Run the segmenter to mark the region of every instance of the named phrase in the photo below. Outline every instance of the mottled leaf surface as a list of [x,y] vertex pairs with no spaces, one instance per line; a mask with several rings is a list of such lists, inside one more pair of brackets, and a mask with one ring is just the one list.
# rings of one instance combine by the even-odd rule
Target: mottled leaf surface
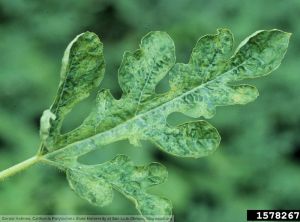
[[[175,63],[175,51],[174,44],[170,37],[164,32],[152,32],[144,37],[138,50],[132,53],[126,52],[119,70],[119,81],[124,93],[120,100],[115,100],[108,90],[101,90],[97,97],[95,108],[80,127],[65,135],[61,136],[57,144],[58,147],[64,147],[70,144],[76,149],[74,142],[79,141],[84,144],[90,142],[98,146],[124,139],[128,139],[133,145],[139,145],[139,140],[149,140],[156,144],[164,151],[177,156],[197,158],[211,153],[219,146],[220,138],[215,128],[205,121],[187,123],[180,126],[170,127],[166,121],[169,114],[176,112],[181,112],[189,116],[196,118],[200,117],[209,118],[213,117],[217,106],[240,104],[245,104],[256,99],[259,93],[255,87],[244,84],[234,84],[235,81],[258,77],[266,75],[278,67],[287,49],[289,34],[278,30],[262,31],[257,32],[244,40],[233,54],[233,37],[230,31],[226,29],[219,29],[216,35],[207,35],[199,39],[193,51],[188,64]],[[167,74],[169,75],[170,91],[164,94],[155,94],[155,88],[159,81]],[[81,141],[87,138],[88,141]]]
[[[58,92],[58,96],[43,120],[44,125],[41,129],[41,135],[50,151],[44,156],[45,160],[65,170],[71,187],[81,197],[98,206],[103,206],[111,202],[113,195],[113,189],[118,190],[135,203],[136,207],[142,215],[171,215],[171,205],[168,200],[150,194],[145,191],[148,186],[159,184],[165,180],[166,174],[165,168],[156,163],[145,166],[136,166],[124,156],[119,156],[112,160],[99,165],[89,166],[81,164],[77,161],[79,157],[95,149],[120,140],[127,140],[134,145],[139,145],[141,140],[149,140],[163,151],[176,156],[197,158],[208,155],[214,152],[220,143],[220,137],[216,129],[210,124],[204,120],[197,120],[176,126],[170,126],[167,122],[167,117],[174,112],[180,112],[191,117],[208,119],[215,115],[217,106],[224,106],[238,104],[246,104],[256,99],[258,95],[257,89],[253,86],[239,83],[239,81],[264,76],[275,70],[280,64],[286,52],[290,34],[279,30],[261,30],[246,38],[233,53],[233,37],[230,31],[226,29],[219,29],[216,34],[203,36],[198,41],[193,49],[188,63],[175,63],[175,48],[172,39],[164,32],[151,32],[142,39],[139,49],[133,52],[125,52],[119,71],[119,84],[124,93],[118,101],[113,97],[108,89],[101,89],[97,96],[95,106],[91,113],[77,129],[65,134],[60,134],[60,127],[64,117],[75,104],[87,96],[99,83],[103,77],[104,63],[102,52],[102,45],[96,35],[88,32],[78,36],[68,47],[63,60],[62,77]],[[167,93],[160,94],[155,92],[156,85],[168,74],[170,89]]]
[[70,186],[77,194],[91,203],[98,206],[104,206],[110,203],[113,198],[113,188],[123,194],[134,203],[139,212],[146,217],[153,215],[171,215],[172,211],[172,206],[170,200],[147,193],[146,189],[154,185],[159,184],[165,181],[167,177],[167,172],[164,166],[158,163],[154,163],[144,166],[135,166],[126,155],[119,155],[112,160],[102,164],[89,166],[78,163],[67,169],[67,176]]
[[51,119],[51,127],[49,127],[49,135],[44,142],[49,151],[57,148],[54,146],[61,129],[62,122],[64,118],[78,102],[89,96],[92,90],[98,86],[104,77],[105,66],[103,54],[103,45],[100,41],[97,35],[91,32],[86,32],[79,35],[70,43],[66,49],[63,57],[60,77],[60,81],[57,95],[49,111],[44,113],[48,114],[50,112],[56,117]]

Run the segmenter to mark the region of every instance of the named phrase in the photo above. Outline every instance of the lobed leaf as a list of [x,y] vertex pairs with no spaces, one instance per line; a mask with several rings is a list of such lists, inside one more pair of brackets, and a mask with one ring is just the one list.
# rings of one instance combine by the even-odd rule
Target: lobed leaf
[[[197,158],[208,155],[215,151],[220,142],[220,137],[216,129],[204,120],[197,120],[176,126],[170,126],[167,122],[167,116],[174,112],[179,112],[195,118],[211,118],[215,115],[217,106],[223,106],[248,103],[256,99],[258,95],[257,89],[253,86],[236,83],[241,80],[264,76],[275,70],[280,64],[286,52],[290,34],[279,30],[266,30],[259,31],[246,38],[233,53],[233,37],[230,31],[226,29],[218,29],[216,34],[203,36],[198,41],[192,52],[190,60],[187,64],[175,63],[175,48],[172,39],[164,32],[151,32],[142,39],[139,49],[132,53],[126,52],[119,70],[119,82],[124,95],[117,101],[106,88],[102,90],[97,95],[95,107],[80,127],[64,135],[60,135],[60,127],[64,117],[75,104],[87,96],[99,83],[103,77],[104,67],[104,61],[102,53],[102,45],[96,35],[88,32],[78,36],[67,48],[64,58],[60,85],[57,98],[51,108],[42,118],[41,135],[49,151],[43,158],[67,171],[67,175],[71,188],[81,197],[98,206],[103,206],[111,202],[113,197],[112,189],[116,189],[135,202],[137,208],[142,215],[171,215],[171,203],[167,200],[147,193],[146,188],[164,181],[167,174],[164,167],[156,163],[145,166],[136,166],[124,156],[119,156],[111,161],[102,164],[91,166],[84,165],[76,161],[79,157],[99,147],[121,140],[128,139],[133,145],[139,145],[141,140],[149,140],[158,146],[161,150],[176,156]],[[170,90],[163,94],[157,94],[155,90],[156,86],[167,74],[169,78]]]
[[167,177],[167,172],[164,166],[158,163],[152,163],[146,166],[134,166],[127,156],[123,155],[119,155],[112,160],[102,164],[89,166],[81,164],[77,162],[76,166],[72,167],[67,170],[67,176],[70,186],[77,194],[91,203],[98,206],[104,206],[110,203],[113,198],[113,189],[117,190],[125,195],[129,199],[133,201],[140,213],[146,217],[153,215],[171,215],[172,208],[170,200],[146,193],[148,187],[159,184],[165,181]]
[[[161,149],[171,154],[186,157],[200,157],[212,153],[218,146],[220,139],[217,131],[210,125],[203,121],[199,124],[187,123],[181,126],[171,127],[166,122],[167,116],[173,112],[181,112],[189,116],[196,118],[200,117],[209,118],[213,117],[217,106],[240,104],[245,104],[256,99],[259,93],[255,87],[243,84],[233,86],[233,82],[249,78],[254,78],[266,75],[278,67],[287,49],[289,34],[278,30],[260,31],[252,35],[242,42],[232,57],[233,37],[230,31],[226,29],[219,29],[216,35],[207,35],[199,39],[193,51],[188,64],[178,63],[174,65],[175,55],[174,43],[165,32],[152,32],[145,36],[141,43],[141,48],[133,53],[126,52],[119,70],[119,81],[124,93],[120,100],[115,100],[108,90],[103,90],[98,94],[95,108],[80,127],[65,135],[61,136],[57,144],[58,147],[64,147],[75,142],[88,138],[97,146],[123,139],[129,139],[131,143],[139,145],[139,140],[147,139],[159,145]],[[170,81],[170,91],[164,94],[155,94],[155,88],[159,81],[168,73]],[[193,128],[197,137],[190,136],[187,132]],[[193,139],[194,146],[190,146]],[[108,133],[110,138],[107,140]]]
[[65,51],[62,61],[62,65],[60,77],[60,81],[57,95],[49,111],[57,118],[51,120],[51,126],[49,129],[49,135],[44,143],[50,151],[56,148],[54,146],[56,140],[59,135],[62,122],[64,118],[78,102],[89,96],[90,93],[99,85],[103,78],[105,66],[103,54],[103,45],[100,41],[97,35],[91,32],[86,32],[77,36],[68,46]]

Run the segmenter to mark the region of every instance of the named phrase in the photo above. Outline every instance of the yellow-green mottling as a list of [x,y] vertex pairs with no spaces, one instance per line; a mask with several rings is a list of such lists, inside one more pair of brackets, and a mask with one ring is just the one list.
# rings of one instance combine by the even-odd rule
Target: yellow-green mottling
[[89,166],[78,164],[74,167],[67,170],[67,176],[70,186],[77,194],[91,203],[100,206],[104,206],[110,203],[113,198],[112,188],[117,190],[134,202],[136,207],[140,213],[146,217],[153,215],[171,215],[172,211],[172,206],[170,201],[164,198],[149,194],[146,191],[147,188],[165,181],[167,177],[167,172],[164,166],[158,163],[152,163],[146,166],[134,166],[127,156],[123,155],[119,155],[112,160],[99,165]]
[[[71,187],[79,196],[98,206],[103,206],[111,202],[113,198],[113,189],[117,190],[135,203],[137,209],[145,218],[150,215],[171,215],[171,204],[169,200],[150,194],[146,192],[147,187],[164,182],[167,176],[167,171],[163,166],[157,163],[152,163],[146,166],[135,166],[126,156],[120,155],[110,161],[97,165],[85,165],[77,161],[79,157],[91,151],[117,141],[127,139],[134,145],[139,145],[141,140],[148,140],[158,146],[161,150],[176,156],[197,158],[208,155],[214,152],[220,143],[220,137],[216,129],[203,119],[176,126],[170,126],[166,120],[171,113],[178,112],[196,118],[202,117],[207,119],[213,117],[217,106],[222,106],[238,104],[245,104],[256,99],[258,95],[257,89],[253,86],[235,83],[237,81],[264,76],[275,70],[280,64],[286,52],[290,34],[279,30],[265,30],[256,32],[244,40],[233,53],[233,37],[230,31],[226,29],[219,29],[216,34],[202,36],[196,44],[188,64],[175,63],[175,46],[168,34],[164,32],[151,32],[142,39],[139,49],[134,52],[125,52],[119,71],[119,83],[123,92],[121,99],[116,100],[107,88],[99,91],[94,109],[79,127],[66,134],[60,134],[60,130],[63,119],[76,103],[87,97],[93,89],[99,85],[104,75],[104,61],[102,44],[96,35],[90,32],[83,33],[75,38],[67,48],[63,60],[60,83],[57,96],[47,115],[42,117],[44,123],[41,135],[46,149],[44,157],[48,162],[66,171],[68,180]],[[156,86],[167,74],[169,78],[170,90],[163,94],[157,94],[155,90]]]
[[52,125],[49,131],[49,137],[45,143],[46,146],[49,151],[56,149],[55,143],[60,133],[62,122],[64,118],[78,102],[89,96],[90,92],[98,86],[104,77],[105,66],[103,54],[103,45],[100,41],[97,35],[91,32],[85,32],[85,33],[78,35],[68,46],[65,51],[62,61],[59,86],[55,100],[50,109],[50,110],[56,118],[52,120]]

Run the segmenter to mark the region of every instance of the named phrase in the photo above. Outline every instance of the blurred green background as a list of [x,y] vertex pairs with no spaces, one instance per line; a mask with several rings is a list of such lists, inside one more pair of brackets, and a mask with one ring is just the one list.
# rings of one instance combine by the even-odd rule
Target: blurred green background
[[[261,95],[255,102],[245,106],[219,107],[216,116],[209,121],[216,126],[222,137],[222,144],[215,154],[201,159],[181,159],[164,154],[147,142],[140,148],[133,147],[126,141],[116,143],[82,158],[83,163],[100,163],[110,159],[119,153],[127,154],[138,164],[143,164],[153,161],[160,161],[168,168],[169,178],[167,182],[155,188],[151,191],[171,199],[174,205],[175,221],[193,222],[198,221],[220,222],[245,221],[246,209],[287,209],[300,208],[300,96],[299,88],[300,80],[299,72],[300,38],[300,0],[228,0],[224,1],[208,0],[73,0],[0,0],[0,170],[34,155],[39,144],[39,119],[43,110],[48,108],[54,98],[58,84],[61,59],[65,47],[78,34],[87,30],[97,33],[103,42],[107,66],[105,79],[102,86],[111,89],[116,98],[120,98],[121,92],[117,82],[117,70],[125,50],[134,50],[138,47],[141,37],[152,30],[163,30],[168,32],[175,42],[177,62],[187,62],[192,49],[198,38],[202,35],[215,32],[218,27],[227,27],[235,34],[236,44],[256,30],[277,28],[293,33],[287,55],[279,69],[270,76],[257,80],[246,81],[257,86]],[[90,205],[75,195],[69,188],[64,174],[49,166],[40,165],[32,168],[5,181],[0,183],[0,214],[137,214],[131,202],[115,192],[114,202],[107,207],[99,208]],[[76,106],[66,120],[63,128],[65,132],[78,126],[91,109],[93,97]],[[174,125],[188,119],[181,114],[175,114],[169,118]],[[164,90],[167,84],[161,83],[158,90]]]

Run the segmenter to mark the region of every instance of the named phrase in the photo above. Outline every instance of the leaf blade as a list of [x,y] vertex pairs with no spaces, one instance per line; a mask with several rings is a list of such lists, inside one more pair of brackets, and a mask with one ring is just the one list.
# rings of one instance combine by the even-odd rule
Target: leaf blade
[[172,214],[172,205],[170,201],[165,198],[160,197],[147,193],[146,190],[148,187],[163,183],[167,177],[167,172],[164,166],[155,162],[145,166],[134,166],[127,156],[123,155],[118,155],[112,160],[101,164],[88,166],[83,164],[78,163],[72,166],[64,166],[69,168],[67,171],[67,178],[72,189],[76,193],[82,198],[87,200],[94,205],[102,207],[110,203],[113,197],[112,188],[120,192],[135,203],[136,207],[140,213],[146,217],[149,216],[161,215],[168,216]]
[[[142,215],[162,214],[167,215],[171,214],[171,203],[166,199],[149,194],[144,190],[149,186],[155,185],[165,181],[166,173],[160,165],[136,166],[124,156],[119,156],[113,160],[100,165],[86,166],[76,161],[79,157],[97,148],[117,141],[126,139],[133,144],[138,145],[140,140],[150,140],[164,151],[176,156],[197,158],[211,154],[219,146],[220,138],[217,130],[207,122],[199,120],[172,127],[167,122],[167,116],[174,112],[179,112],[195,118],[203,117],[207,119],[215,115],[217,106],[240,104],[246,104],[256,99],[259,93],[255,87],[244,84],[233,85],[236,81],[264,76],[277,69],[286,52],[290,34],[279,30],[264,30],[256,32],[244,40],[230,58],[234,38],[228,29],[219,29],[215,35],[207,35],[199,39],[193,51],[188,64],[179,63],[175,64],[174,44],[172,40],[165,32],[152,32],[143,38],[139,49],[133,53],[125,53],[119,72],[119,80],[123,93],[121,99],[117,100],[110,94],[109,90],[101,90],[97,97],[95,108],[81,126],[73,131],[64,135],[59,134],[59,124],[54,126],[59,139],[56,143],[58,150],[46,154],[44,158],[57,164],[67,170],[70,186],[82,197],[93,203],[101,206],[109,203],[112,199],[111,188],[118,190],[135,203],[138,210]],[[158,83],[167,73],[170,78],[170,91],[163,94],[155,94],[155,88]],[[43,135],[48,137],[48,131],[52,126],[53,116],[47,114],[44,119]],[[65,113],[57,119],[62,120]],[[156,169],[153,174],[151,168]],[[97,81],[103,78],[98,76]]]
[[[89,121],[85,122],[83,129],[75,130],[76,134],[69,133],[63,140],[75,142],[77,136],[90,126],[89,132],[85,134],[91,138],[91,142],[97,146],[105,145],[105,144],[127,138],[134,143],[138,145],[138,141],[145,138],[144,134],[147,129],[153,130],[168,129],[166,120],[168,115],[174,112],[180,112],[193,117],[201,117],[210,118],[215,115],[215,110],[217,106],[231,105],[236,104],[245,104],[254,100],[258,95],[256,88],[248,85],[240,85],[234,86],[228,84],[238,79],[235,77],[240,74],[242,78],[246,78],[250,75],[245,76],[243,72],[239,73],[238,70],[240,64],[234,67],[227,66],[227,64],[232,64],[232,62],[245,46],[248,50],[243,59],[247,61],[252,58],[257,58],[256,53],[265,53],[269,51],[276,51],[276,44],[269,44],[266,46],[260,46],[260,50],[255,46],[253,42],[263,43],[267,42],[269,37],[275,42],[279,39],[283,43],[278,45],[280,55],[274,54],[275,58],[274,63],[270,64],[272,68],[276,68],[278,64],[282,59],[286,51],[288,42],[289,34],[281,31],[272,30],[270,31],[262,31],[248,37],[231,58],[226,59],[230,50],[230,46],[224,52],[218,61],[213,65],[218,67],[227,68],[222,73],[214,74],[214,78],[202,83],[198,81],[199,85],[195,86],[189,78],[191,72],[197,71],[194,62],[187,64],[175,64],[169,72],[171,83],[174,78],[171,76],[178,75],[186,76],[186,80],[191,88],[186,88],[186,85],[182,84],[172,88],[168,93],[161,95],[154,94],[145,101],[140,104],[140,112],[136,117],[133,114],[136,108],[136,100],[128,95],[119,100],[115,100],[111,95],[105,99],[100,96],[97,106],[98,110]],[[227,29],[220,29],[216,35],[212,35],[214,41],[220,41],[221,37],[227,38],[232,35]],[[204,150],[199,146],[197,157],[203,156]],[[269,69],[261,69],[265,72],[254,76],[258,77],[267,73]],[[103,108],[101,101],[110,104]],[[271,60],[267,56],[266,64],[269,64]],[[220,62],[225,62],[226,66],[219,66]],[[215,135],[211,138],[218,138],[218,134],[215,130]],[[215,146],[218,147],[218,142],[214,142]],[[264,58],[266,54],[262,54],[261,57]],[[228,45],[232,44],[230,39]],[[98,116],[102,116],[100,121]],[[254,49],[254,55],[251,54]],[[211,70],[220,70],[217,68]],[[96,128],[101,130],[92,130]],[[87,141],[86,144],[92,144]],[[210,149],[215,150],[215,148]]]
[[105,64],[103,54],[103,45],[97,35],[91,32],[86,32],[79,35],[70,43],[65,51],[62,61],[61,76],[58,90],[56,98],[51,106],[50,110],[56,117],[56,119],[51,121],[51,126],[49,132],[49,141],[45,142],[50,150],[54,149],[56,138],[59,134],[63,119],[77,103],[88,97],[92,90],[98,87],[104,76]]

